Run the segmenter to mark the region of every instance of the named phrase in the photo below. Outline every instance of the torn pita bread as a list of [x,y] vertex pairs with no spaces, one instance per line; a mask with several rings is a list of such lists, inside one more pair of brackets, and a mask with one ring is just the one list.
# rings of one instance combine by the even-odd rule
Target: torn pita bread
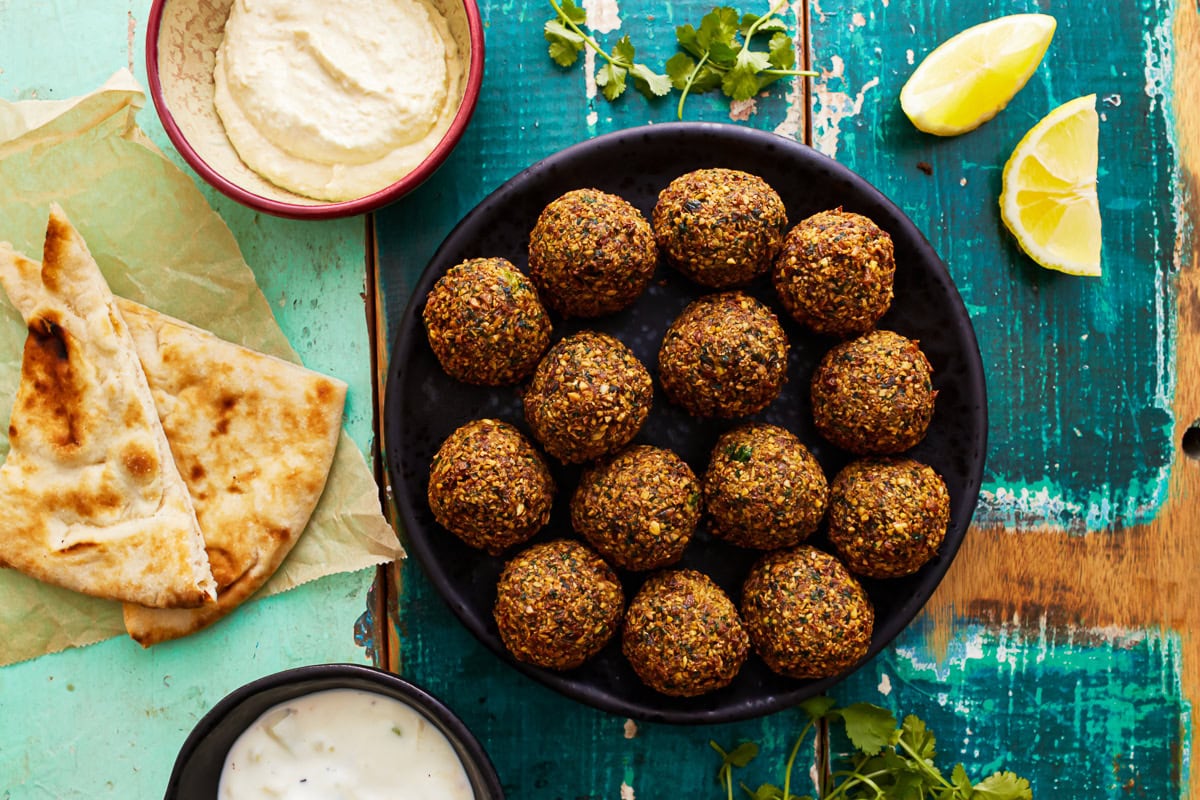
[[220,339],[213,334],[118,297],[119,307],[132,333],[175,461],[190,490],[217,585],[217,602],[197,609],[153,609],[127,604],[123,612],[129,635],[145,646],[190,634],[221,618],[259,589],[274,573],[303,532],[324,488],[340,435],[346,384],[305,368]]
[[30,330],[24,349],[21,378],[9,426],[10,451],[0,470],[0,564],[13,567],[37,579],[99,597],[159,607],[193,607],[214,600],[215,587],[193,505],[173,459],[129,331],[100,272],[84,242],[57,206],[51,207],[42,266],[19,255],[8,244],[0,244],[0,280]]

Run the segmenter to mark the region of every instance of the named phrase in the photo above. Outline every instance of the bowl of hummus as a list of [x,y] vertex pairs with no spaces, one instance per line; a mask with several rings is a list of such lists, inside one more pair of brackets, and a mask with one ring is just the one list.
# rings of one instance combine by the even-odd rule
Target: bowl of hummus
[[389,672],[356,664],[323,664],[296,668],[266,676],[232,691],[201,718],[181,747],[164,796],[168,800],[245,800],[249,798],[383,797],[455,800],[504,800],[503,788],[486,752],[460,719],[439,700],[421,688]]
[[150,11],[146,43],[147,75],[153,102],[169,138],[189,165],[216,189],[244,205],[273,215],[304,219],[342,217],[368,212],[394,201],[421,184],[441,165],[461,138],[475,108],[482,82],[484,47],[482,24],[476,0],[327,0],[321,3],[295,3],[288,0],[154,0]]

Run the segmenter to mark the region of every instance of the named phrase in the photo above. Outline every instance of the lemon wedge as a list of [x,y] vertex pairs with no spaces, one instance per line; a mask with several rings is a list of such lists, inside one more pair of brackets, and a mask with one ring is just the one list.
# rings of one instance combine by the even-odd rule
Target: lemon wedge
[[997,18],[967,29],[944,42],[927,55],[910,76],[899,94],[902,110],[917,128],[928,133],[945,136],[960,134],[974,129],[998,114],[1025,84],[1039,65],[1056,29],[1056,18],[1043,14],[1016,14]]
[[1064,103],[1040,120],[1019,142],[1004,168],[1000,206],[1002,219],[1025,252],[1041,266],[1075,275],[1100,276],[1101,220],[1096,188],[1097,181],[1099,121],[1095,106],[1096,94],[1090,94]]

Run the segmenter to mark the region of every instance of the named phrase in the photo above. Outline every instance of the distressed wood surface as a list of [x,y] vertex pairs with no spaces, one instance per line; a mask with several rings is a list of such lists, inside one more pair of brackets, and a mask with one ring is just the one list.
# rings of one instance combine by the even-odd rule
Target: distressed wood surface
[[[1004,765],[1032,778],[1036,797],[1199,797],[1190,710],[1200,688],[1197,510],[1197,458],[1181,452],[1182,436],[1200,415],[1194,180],[1200,143],[1200,27],[1195,4],[1145,0],[1095,8],[1046,2],[879,0],[859,4],[809,3],[805,48],[818,77],[806,85],[782,86],[733,112],[717,103],[690,104],[688,118],[737,122],[805,140],[859,172],[893,198],[927,234],[948,265],[975,323],[989,383],[990,445],[983,497],[965,546],[927,609],[894,645],[837,688],[844,702],[867,700],[924,716],[941,735],[944,757],[984,773]],[[659,797],[681,787],[691,796],[718,796],[706,740],[756,739],[765,753],[744,775],[748,785],[777,778],[763,762],[769,753],[781,758],[799,724],[797,712],[783,712],[757,721],[696,729],[634,724],[572,704],[498,663],[454,621],[413,562],[397,576],[395,666],[449,699],[489,747],[511,796],[537,798]],[[383,355],[423,265],[455,222],[486,194],[526,165],[568,144],[622,127],[671,119],[673,110],[631,96],[611,105],[591,95],[578,69],[562,72],[549,63],[537,30],[548,10],[541,2],[482,3],[489,46],[484,92],[470,131],[449,162],[420,192],[377,215],[377,341]],[[1096,91],[1101,121],[1100,195],[1104,220],[1104,278],[1093,281],[1047,273],[1022,256],[999,220],[997,200],[1003,163],[1022,134],[1056,104]],[[897,93],[917,61],[938,43],[971,23],[1022,10],[1055,14],[1060,24],[1043,66],[1005,112],[972,134],[943,140],[916,132],[899,111]],[[600,36],[605,43],[628,31],[651,64],[672,54],[671,26],[696,19],[710,6],[700,2],[648,3],[620,2],[620,28]],[[802,30],[803,5],[790,22]]]
[[[376,645],[375,622],[381,615],[369,601],[377,570],[371,569],[312,582],[282,595],[247,604],[234,615],[199,634],[146,651],[128,639],[119,638],[0,669],[0,798],[42,800],[109,797],[127,800],[161,798],[177,752],[194,723],[225,694],[245,682],[285,668],[321,662],[373,662]],[[346,428],[365,453],[373,448],[373,410],[370,346],[362,300],[366,251],[364,218],[317,224],[286,221],[254,214],[208,189],[197,179],[210,202],[231,227],[284,332],[308,366],[348,381]],[[97,89],[114,71],[126,66],[146,86],[143,56],[145,21],[150,2],[9,0],[0,4],[0,96],[7,100],[68,98]],[[171,147],[148,100],[137,122],[182,168],[183,162]],[[143,202],[142,198],[114,198],[112,202]]]
[[[888,650],[837,688],[840,699],[877,701],[927,718],[941,735],[944,754],[982,771],[1005,765],[1033,778],[1037,797],[1200,797],[1200,771],[1191,770],[1191,708],[1200,690],[1197,595],[1197,462],[1178,446],[1200,413],[1200,288],[1194,232],[1200,140],[1200,25],[1195,3],[1141,0],[1101,7],[1045,2],[887,0],[843,6],[826,1],[809,7],[808,58],[822,74],[811,84],[780,85],[749,105],[689,102],[688,118],[736,122],[811,141],[882,188],[925,230],[954,275],[975,322],[988,375],[992,428],[985,491],[974,529],[926,613]],[[411,287],[441,238],[478,200],[524,166],[569,144],[611,130],[674,118],[674,104],[626,97],[613,106],[592,95],[579,67],[564,73],[547,60],[538,30],[549,8],[531,0],[482,3],[489,47],[484,94],[467,136],[446,165],[414,195],[377,215],[369,303],[376,325],[368,336],[361,325],[362,221],[314,225],[258,217],[210,193],[213,204],[232,225],[285,331],[309,364],[351,381],[350,425],[361,447],[371,443],[371,350],[378,376]],[[118,640],[0,670],[0,797],[156,797],[187,729],[221,694],[249,678],[292,664],[371,658],[353,636],[369,605],[370,572],[326,581],[256,604],[196,646],[152,651],[151,657]],[[390,664],[445,698],[485,742],[513,798],[718,797],[707,740],[756,739],[765,753],[743,776],[748,784],[774,779],[767,755],[782,756],[800,723],[792,710],[749,722],[699,728],[637,724],[569,702],[502,665],[459,626],[412,562],[386,579],[394,636],[365,642]],[[1054,104],[1092,90],[1101,96],[1101,199],[1105,221],[1105,278],[1094,282],[1045,274],[1017,253],[997,219],[999,169],[1020,135]],[[949,141],[919,135],[899,114],[895,98],[914,61],[961,27],[991,16],[1030,9],[1054,13],[1060,26],[1044,66],[1008,109],[977,132]],[[142,77],[141,26],[148,4],[10,2],[0,5],[0,97],[63,97],[89,90],[122,65]],[[629,31],[648,61],[660,63],[673,52],[672,26],[698,18],[709,5],[626,0],[606,43]],[[139,121],[169,151],[149,109]]]

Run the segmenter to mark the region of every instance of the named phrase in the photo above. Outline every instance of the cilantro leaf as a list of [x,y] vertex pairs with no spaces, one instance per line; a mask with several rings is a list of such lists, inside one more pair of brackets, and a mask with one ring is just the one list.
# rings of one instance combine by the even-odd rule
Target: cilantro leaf
[[701,25],[697,33],[697,44],[705,50],[711,50],[714,46],[723,44],[728,47],[735,47],[735,38],[738,32],[738,11],[726,6],[715,8],[701,19]]
[[603,96],[610,101],[614,100],[624,93],[626,86],[627,69],[610,61],[597,70],[595,77],[596,85],[601,88]]
[[1029,781],[1009,771],[995,773],[974,786],[974,790],[970,796],[972,800],[1032,800],[1032,793]]
[[782,70],[791,70],[795,64],[794,44],[792,38],[785,32],[777,32],[770,37],[769,44],[768,59],[772,67]]
[[722,81],[722,91],[734,100],[746,100],[754,96],[760,89],[758,75],[762,70],[770,68],[769,60],[765,54],[749,50],[742,50],[737,56],[735,64],[725,76]]
[[553,19],[546,22],[544,28],[544,35],[549,44],[549,54],[556,63],[563,67],[569,67],[577,61],[579,52],[585,48],[583,37],[566,27],[557,19]]
[[671,78],[666,75],[656,73],[644,64],[634,64],[630,69],[630,73],[633,78],[635,87],[647,97],[660,97],[669,93],[673,84]]
[[688,85],[688,81],[696,67],[698,62],[686,53],[677,53],[665,63],[665,71],[673,86],[677,89],[683,90]]
[[950,781],[963,798],[970,798],[972,791],[972,784],[963,764],[957,763],[951,772]]
[[896,727],[895,716],[888,710],[870,703],[856,703],[850,706],[840,709],[839,713],[845,725],[847,735],[855,746],[867,755],[874,755],[880,752],[884,746],[893,743],[892,735]]
[[786,24],[781,18],[774,16],[772,12],[768,12],[765,19],[752,13],[746,13],[740,18],[739,31],[743,37],[750,36],[752,31],[756,33],[763,33],[781,31],[786,31]]
[[805,700],[800,703],[800,707],[812,720],[817,721],[824,717],[836,704],[833,698],[823,695],[819,695]]
[[587,18],[586,11],[572,0],[560,0],[558,8],[561,17],[577,26],[582,26],[586,24]]
[[697,57],[702,57],[706,49],[700,45],[698,39],[698,31],[690,24],[680,26],[676,26],[676,37],[678,45],[684,50]]
[[612,49],[612,58],[619,62],[623,62],[628,65],[632,65],[634,61],[636,53],[635,49],[631,42],[629,35],[626,34],[619,39]]
[[936,756],[936,739],[932,732],[928,730],[925,722],[915,715],[908,715],[904,718],[900,733],[900,740],[909,746],[918,758],[930,761]]
[[759,750],[757,743],[750,741],[743,741],[739,745],[729,752],[726,757],[729,763],[736,767],[743,768],[747,766],[758,754]]

